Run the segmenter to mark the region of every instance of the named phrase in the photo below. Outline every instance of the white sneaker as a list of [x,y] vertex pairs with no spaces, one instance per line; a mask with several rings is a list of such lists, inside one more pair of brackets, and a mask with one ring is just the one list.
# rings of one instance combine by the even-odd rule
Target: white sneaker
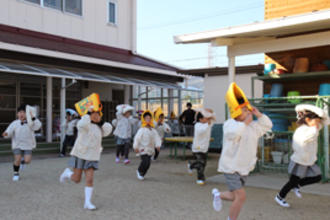
[[187,170],[189,175],[192,175],[193,173],[193,171],[190,167],[190,163],[187,163]]
[[302,194],[300,193],[300,189],[298,188],[294,188],[293,190],[296,196],[296,197],[301,198],[302,198]]
[[140,180],[144,180],[144,177],[140,175],[139,171],[137,170],[136,169],[137,178]]
[[222,207],[222,200],[220,196],[220,191],[219,193],[218,189],[214,188],[212,191],[213,199],[213,206],[214,210],[218,212],[221,211]]
[[15,181],[19,181],[20,178],[19,175],[14,175],[12,179],[12,181],[17,182]]
[[126,165],[130,163],[130,160],[129,159],[125,159],[124,162],[125,166]]
[[289,207],[290,207],[289,203],[286,202],[285,199],[280,198],[280,197],[278,194],[275,198],[275,200],[280,206],[288,208]]
[[73,172],[68,168],[66,168],[63,172],[60,177],[60,182],[63,183],[67,180],[70,179]]
[[196,184],[200,185],[204,185],[206,183],[202,180],[198,180],[197,179]]
[[117,157],[115,160],[116,163],[120,163],[120,158]]
[[85,203],[84,205],[84,209],[92,210],[96,210],[96,206],[91,203]]

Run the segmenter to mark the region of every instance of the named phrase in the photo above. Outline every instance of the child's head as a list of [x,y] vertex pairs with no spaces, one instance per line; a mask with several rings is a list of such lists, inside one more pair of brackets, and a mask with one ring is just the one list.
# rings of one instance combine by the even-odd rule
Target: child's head
[[72,116],[70,112],[66,112],[66,119],[71,120]]
[[18,119],[22,121],[26,120],[26,112],[25,108],[26,110],[26,104],[25,106],[24,104],[20,106],[17,110],[17,115]]
[[172,111],[170,115],[170,119],[173,119],[171,120],[176,119],[176,116],[174,112]]
[[208,123],[208,118],[204,117],[204,115],[200,112],[198,112],[196,117],[196,121],[202,123]]
[[316,126],[318,127],[321,122],[322,119],[316,113],[309,111],[306,110],[305,112],[298,112],[298,118],[297,122],[298,126],[305,124],[309,126]]
[[[249,107],[245,106],[241,108],[241,114],[235,118],[235,120],[240,121],[245,121],[245,120],[251,113],[251,111],[247,108]],[[242,98],[237,98],[237,100],[240,105],[245,103],[244,99]]]
[[150,112],[145,112],[147,113],[144,113],[143,117],[145,122],[148,124],[151,122],[152,116]]
[[131,111],[127,111],[124,113],[124,117],[129,118],[132,114],[132,112]]
[[159,122],[163,122],[165,118],[164,114],[161,114],[159,117]]
[[97,123],[99,123],[101,120],[101,116],[100,112],[92,112],[90,116],[92,122]]

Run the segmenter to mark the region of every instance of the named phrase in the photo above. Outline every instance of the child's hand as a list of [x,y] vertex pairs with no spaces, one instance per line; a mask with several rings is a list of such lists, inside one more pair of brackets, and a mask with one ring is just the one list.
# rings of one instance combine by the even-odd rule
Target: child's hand
[[9,133],[5,132],[3,133],[2,134],[3,138],[4,137],[8,136],[8,134]]
[[252,107],[252,114],[256,116],[258,118],[262,117],[262,113],[257,109],[258,108]]
[[136,153],[140,153],[139,149],[135,149],[134,152]]
[[245,124],[248,125],[253,121],[253,118],[252,113],[248,113],[245,120],[244,121]]

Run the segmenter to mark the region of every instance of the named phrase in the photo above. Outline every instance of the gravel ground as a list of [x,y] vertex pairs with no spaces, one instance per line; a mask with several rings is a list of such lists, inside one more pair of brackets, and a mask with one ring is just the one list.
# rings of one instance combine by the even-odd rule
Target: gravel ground
[[[201,186],[195,184],[195,176],[191,177],[186,172],[186,162],[167,158],[168,152],[162,152],[158,161],[152,163],[151,167],[144,182],[136,179],[135,172],[140,160],[131,153],[132,163],[126,166],[122,164],[114,164],[114,152],[104,154],[101,159],[100,168],[95,175],[95,188],[93,201],[99,210],[91,211],[83,210],[84,188],[84,182],[77,185],[72,183],[60,184],[58,178],[68,162],[68,158],[58,158],[44,159],[34,158],[31,165],[21,172],[21,180],[15,183],[11,182],[12,174],[12,164],[7,162],[0,163],[0,199],[0,219],[20,220],[55,219],[109,219],[113,220],[126,219],[138,220],[159,219],[187,219],[191,220],[204,219],[226,219],[230,203],[225,202],[223,209],[220,213],[213,211],[212,204],[211,189],[216,186],[222,190],[228,189],[225,185],[212,183]],[[294,220],[308,220],[329,219],[330,197],[305,194],[303,199],[296,199],[291,193],[288,198],[291,203],[292,207],[288,209],[281,208],[272,200],[277,191],[247,187],[247,201],[240,215],[241,220],[275,220],[279,219]],[[206,175],[211,176],[216,174],[218,155],[213,153],[209,159]]]

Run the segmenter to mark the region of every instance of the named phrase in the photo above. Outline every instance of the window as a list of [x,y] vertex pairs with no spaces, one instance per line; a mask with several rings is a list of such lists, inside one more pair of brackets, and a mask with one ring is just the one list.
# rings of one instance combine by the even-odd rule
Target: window
[[64,0],[65,2],[65,10],[66,12],[78,15],[82,15],[82,0]]
[[40,4],[40,1],[42,0],[24,0],[26,1],[38,4]]
[[115,3],[111,1],[110,0],[108,7],[108,22],[114,24],[116,24],[116,3]]
[[77,15],[82,15],[82,0],[23,0],[26,1],[38,4],[42,6],[51,8]]
[[44,0],[44,6],[46,7],[55,8],[53,9],[63,10],[63,7],[62,0]]

